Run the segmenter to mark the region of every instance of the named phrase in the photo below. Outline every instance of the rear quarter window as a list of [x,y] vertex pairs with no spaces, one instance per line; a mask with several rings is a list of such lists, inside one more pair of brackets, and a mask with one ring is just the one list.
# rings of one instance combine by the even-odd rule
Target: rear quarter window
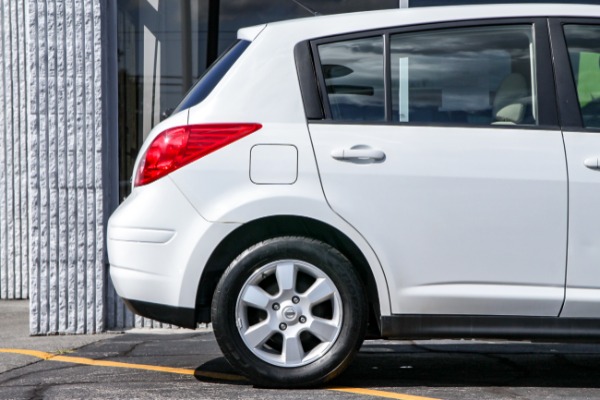
[[228,71],[244,52],[251,43],[245,40],[240,40],[235,43],[218,58],[206,71],[188,93],[174,111],[174,113],[180,112],[196,105],[203,101],[212,91]]

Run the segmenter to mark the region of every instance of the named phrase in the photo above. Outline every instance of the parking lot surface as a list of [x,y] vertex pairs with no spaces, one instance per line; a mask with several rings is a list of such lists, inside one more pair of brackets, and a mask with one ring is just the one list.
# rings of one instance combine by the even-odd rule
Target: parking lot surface
[[8,356],[30,357],[31,363],[10,369],[0,374],[0,399],[291,399],[364,399],[387,398],[410,400],[449,399],[600,399],[600,346],[593,344],[537,344],[518,342],[447,341],[367,341],[348,370],[327,387],[304,390],[273,390],[254,387],[240,376],[225,361],[211,331],[205,330],[180,333],[129,333],[111,336],[73,351],[65,350],[49,352],[10,348],[0,349],[0,366]]

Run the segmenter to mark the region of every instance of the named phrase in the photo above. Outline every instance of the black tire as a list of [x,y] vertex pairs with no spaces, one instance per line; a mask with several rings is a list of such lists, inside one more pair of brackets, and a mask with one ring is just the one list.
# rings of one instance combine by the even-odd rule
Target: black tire
[[[240,371],[256,385],[264,387],[281,387],[290,388],[316,386],[328,381],[340,374],[349,364],[363,341],[367,323],[367,302],[363,286],[352,265],[345,256],[331,246],[316,240],[300,237],[279,237],[256,244],[237,257],[224,273],[215,291],[212,304],[212,322],[217,341],[228,362]],[[259,297],[264,307],[255,308],[246,301],[255,293],[257,286],[269,294],[270,302],[266,305],[263,293]],[[249,332],[260,326],[264,326],[266,342],[254,346],[246,343],[255,339]],[[292,273],[294,284],[287,284],[293,289],[281,290]],[[314,300],[327,291],[331,291],[327,300]],[[287,325],[282,331],[282,322]]]

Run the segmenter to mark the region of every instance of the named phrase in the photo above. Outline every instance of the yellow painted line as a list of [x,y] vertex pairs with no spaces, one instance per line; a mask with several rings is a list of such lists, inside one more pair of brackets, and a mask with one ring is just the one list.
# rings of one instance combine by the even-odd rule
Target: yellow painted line
[[64,356],[35,350],[17,349],[6,349],[0,348],[0,353],[8,353],[26,355],[36,357],[44,360],[71,363],[93,366],[111,367],[144,370],[194,376],[231,381],[235,381],[246,380],[242,376],[213,372],[197,372],[192,369],[165,367],[152,365],[128,363],[103,360],[96,360],[88,358],[69,356]]
[[26,355],[35,357],[47,360],[55,356],[55,355],[50,353],[39,351],[34,350],[18,349],[10,349],[0,348],[0,353],[8,353]]
[[329,390],[355,394],[376,397],[393,399],[404,400],[440,400],[433,398],[404,394],[400,393],[388,392],[370,389],[345,387],[333,387],[327,389]]
[[[228,381],[247,381],[244,377],[237,375],[205,371],[198,372],[192,369],[176,368],[142,364],[127,363],[114,361],[98,360],[88,358],[58,355],[42,351],[22,349],[14,349],[0,348],[0,353],[7,353],[25,355],[39,358],[44,360],[79,364],[93,366],[109,367],[135,369],[195,376]],[[360,395],[401,400],[440,400],[437,399],[398,393],[359,388],[343,387],[332,387],[326,389],[328,390],[349,393]]]

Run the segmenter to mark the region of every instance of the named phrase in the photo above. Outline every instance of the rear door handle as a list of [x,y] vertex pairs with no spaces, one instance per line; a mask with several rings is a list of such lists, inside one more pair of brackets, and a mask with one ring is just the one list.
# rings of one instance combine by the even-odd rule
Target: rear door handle
[[350,148],[344,148],[334,149],[331,153],[331,155],[334,159],[342,161],[369,162],[383,161],[386,157],[385,153],[381,150],[372,148],[368,146],[364,145],[357,145]]
[[596,158],[592,157],[593,158],[588,158],[584,160],[584,165],[588,168],[597,170],[600,169],[600,164],[599,159],[597,156]]

